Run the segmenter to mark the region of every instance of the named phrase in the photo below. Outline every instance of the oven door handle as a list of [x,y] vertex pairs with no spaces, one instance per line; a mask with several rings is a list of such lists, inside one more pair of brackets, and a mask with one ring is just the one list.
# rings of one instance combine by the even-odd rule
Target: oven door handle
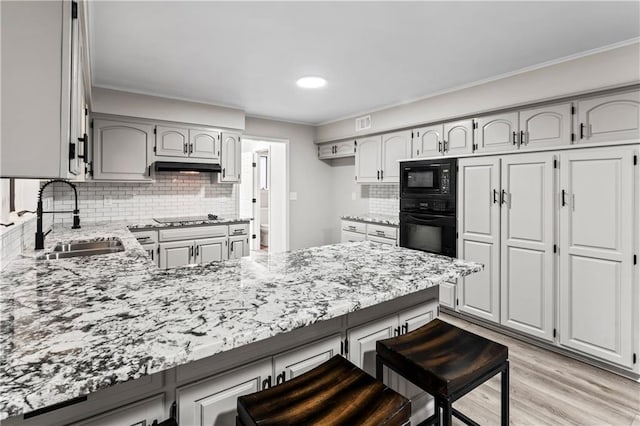
[[447,219],[451,219],[455,221],[455,217],[445,216],[435,216],[431,219],[422,219],[412,215],[408,215],[410,216],[407,216],[408,221],[413,223],[431,225],[442,221]]

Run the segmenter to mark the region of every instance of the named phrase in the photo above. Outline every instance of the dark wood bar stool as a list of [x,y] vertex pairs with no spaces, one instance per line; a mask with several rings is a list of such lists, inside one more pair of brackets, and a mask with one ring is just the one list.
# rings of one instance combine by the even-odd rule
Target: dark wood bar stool
[[242,426],[259,425],[386,425],[392,426],[408,424],[411,414],[411,402],[358,368],[341,356],[337,355],[315,368],[291,380],[277,386],[255,393],[239,397],[237,401],[237,424]]
[[443,411],[443,424],[447,426],[451,425],[453,415],[469,425],[478,425],[473,420],[452,407],[453,403],[498,373],[502,373],[501,404],[501,425],[506,426],[509,422],[509,364],[507,347],[439,320],[439,318],[409,333],[396,337],[378,341],[376,345],[376,372],[378,379],[382,379],[384,365],[435,397],[435,414],[420,424],[425,425],[440,424],[440,407]]

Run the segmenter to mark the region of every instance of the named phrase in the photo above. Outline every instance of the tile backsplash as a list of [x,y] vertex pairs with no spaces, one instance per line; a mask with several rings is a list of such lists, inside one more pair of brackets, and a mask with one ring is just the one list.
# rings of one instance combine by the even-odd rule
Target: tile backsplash
[[[238,185],[213,182],[209,173],[189,174],[174,172],[157,174],[155,181],[148,183],[126,182],[93,182],[77,183],[81,222],[87,222],[121,220],[134,220],[155,217],[202,215],[210,213],[225,217],[237,216]],[[68,186],[56,184],[53,189],[55,210],[72,210],[74,201],[72,192]],[[55,223],[71,223],[72,214],[55,214]]]
[[369,213],[379,215],[390,215],[397,216],[399,213],[399,184],[386,184],[384,185],[369,185]]

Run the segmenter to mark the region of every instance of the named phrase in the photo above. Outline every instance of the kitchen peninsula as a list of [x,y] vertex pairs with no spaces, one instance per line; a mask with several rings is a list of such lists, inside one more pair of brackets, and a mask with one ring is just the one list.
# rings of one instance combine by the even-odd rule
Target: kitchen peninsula
[[[125,251],[113,254],[43,261],[28,252],[8,265],[0,274],[0,419],[9,418],[7,424],[38,424],[39,416],[48,416],[46,424],[64,424],[77,421],[84,417],[65,418],[65,408],[49,411],[47,407],[75,399],[74,415],[88,417],[139,401],[145,389],[156,380],[161,402],[157,419],[168,416],[172,402],[177,400],[182,424],[195,424],[183,418],[189,410],[206,409],[197,396],[190,405],[183,402],[194,381],[268,357],[269,372],[274,355],[319,339],[340,335],[335,341],[343,354],[351,357],[348,347],[349,328],[393,315],[400,333],[398,311],[429,302],[435,312],[438,283],[482,270],[479,264],[367,241],[323,246],[276,254],[257,254],[237,260],[164,270],[158,269],[125,225],[116,223],[73,230],[58,228],[45,241],[50,250],[57,241],[115,238],[121,241]],[[140,380],[145,383],[124,400],[127,390],[101,397],[101,412],[92,397],[119,387],[130,387]],[[261,375],[257,383],[273,385],[288,378],[278,372]],[[43,413],[33,417],[25,413]]]

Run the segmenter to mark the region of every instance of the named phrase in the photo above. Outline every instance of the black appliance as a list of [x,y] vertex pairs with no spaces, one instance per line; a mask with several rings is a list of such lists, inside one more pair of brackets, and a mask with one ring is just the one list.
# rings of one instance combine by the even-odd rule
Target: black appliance
[[400,187],[400,246],[448,256],[455,257],[457,240],[456,233],[456,177],[457,159],[439,159],[437,160],[425,160],[400,163],[401,178]]
[[220,164],[199,163],[185,162],[173,162],[159,161],[154,163],[156,173],[157,172],[173,172],[177,171],[198,172],[205,172],[220,173],[222,170]]

